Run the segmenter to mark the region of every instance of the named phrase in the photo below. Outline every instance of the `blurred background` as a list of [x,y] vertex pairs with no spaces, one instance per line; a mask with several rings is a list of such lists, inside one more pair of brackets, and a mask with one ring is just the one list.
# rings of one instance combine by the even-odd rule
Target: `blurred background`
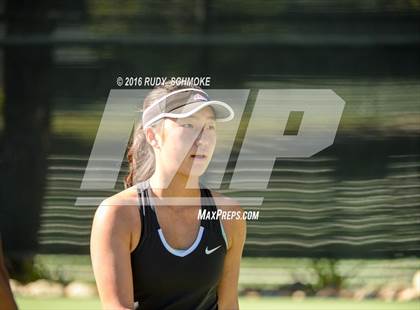
[[[419,309],[420,275],[420,0],[288,1],[215,0],[139,1],[129,0],[37,1],[9,0],[0,3],[0,230],[12,286],[21,309],[76,308],[99,309],[89,257],[89,238],[92,218],[97,205],[74,207],[77,196],[108,196],[121,190],[128,165],[123,163],[116,189],[108,191],[82,192],[80,186],[110,89],[115,88],[117,76],[211,76],[211,89],[251,89],[227,169],[224,173],[222,187],[214,189],[232,197],[248,195],[265,198],[263,205],[243,208],[260,211],[259,221],[248,221],[248,234],[241,265],[240,286],[240,309],[352,309],[355,301],[360,309]],[[334,144],[311,158],[277,158],[267,190],[253,193],[229,190],[229,182],[259,89],[333,89],[346,103]]]

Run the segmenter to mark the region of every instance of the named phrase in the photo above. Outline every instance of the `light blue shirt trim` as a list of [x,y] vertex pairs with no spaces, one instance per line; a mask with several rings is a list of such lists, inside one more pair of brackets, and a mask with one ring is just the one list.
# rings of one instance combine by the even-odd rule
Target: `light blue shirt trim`
[[192,245],[187,249],[183,250],[179,249],[175,249],[170,246],[167,242],[164,236],[161,228],[157,229],[161,240],[164,246],[168,251],[174,255],[181,257],[183,257],[193,252],[200,242],[204,231],[204,227],[200,226],[198,234],[196,239]]

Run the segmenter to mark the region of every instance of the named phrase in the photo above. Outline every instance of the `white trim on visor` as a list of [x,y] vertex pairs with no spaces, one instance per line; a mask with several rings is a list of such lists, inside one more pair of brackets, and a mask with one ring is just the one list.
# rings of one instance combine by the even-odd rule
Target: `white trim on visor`
[[143,124],[143,128],[145,129],[146,128],[151,124],[162,118],[166,117],[175,118],[183,118],[188,117],[204,107],[211,105],[218,105],[222,106],[227,109],[230,113],[228,117],[219,119],[215,118],[217,122],[226,122],[232,120],[234,116],[234,112],[231,107],[227,104],[223,102],[219,101],[203,101],[203,104],[199,106],[192,110],[185,113],[162,113],[158,115],[150,120],[145,124]]
[[191,88],[185,88],[183,89],[176,90],[172,92],[171,92],[164,96],[158,99],[154,102],[148,107],[143,111],[143,114],[149,109],[167,98],[173,95],[181,92],[190,91],[195,91],[200,92],[204,94],[208,97],[208,94],[202,90],[201,89]]

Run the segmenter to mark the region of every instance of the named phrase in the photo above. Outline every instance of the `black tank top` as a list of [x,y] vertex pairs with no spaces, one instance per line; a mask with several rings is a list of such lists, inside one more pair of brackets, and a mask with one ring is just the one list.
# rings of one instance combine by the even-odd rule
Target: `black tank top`
[[[147,180],[139,183],[137,187],[140,202],[141,236],[138,244],[131,254],[131,261],[133,280],[134,300],[140,310],[155,309],[176,310],[174,309],[186,310],[190,309],[211,310],[218,309],[217,287],[221,278],[224,260],[227,249],[227,240],[222,225],[221,220],[201,219],[199,231],[193,244],[187,249],[173,249],[166,241],[158,222],[150,197],[150,184]],[[209,189],[200,183],[201,201],[201,211],[218,211]]]

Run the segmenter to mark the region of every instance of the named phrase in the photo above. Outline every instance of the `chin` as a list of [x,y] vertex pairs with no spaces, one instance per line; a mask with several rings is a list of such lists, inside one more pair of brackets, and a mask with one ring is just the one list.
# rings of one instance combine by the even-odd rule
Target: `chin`
[[188,171],[182,171],[181,173],[186,176],[200,177],[201,176],[206,172],[207,168],[207,166],[205,167],[198,167],[192,168]]

